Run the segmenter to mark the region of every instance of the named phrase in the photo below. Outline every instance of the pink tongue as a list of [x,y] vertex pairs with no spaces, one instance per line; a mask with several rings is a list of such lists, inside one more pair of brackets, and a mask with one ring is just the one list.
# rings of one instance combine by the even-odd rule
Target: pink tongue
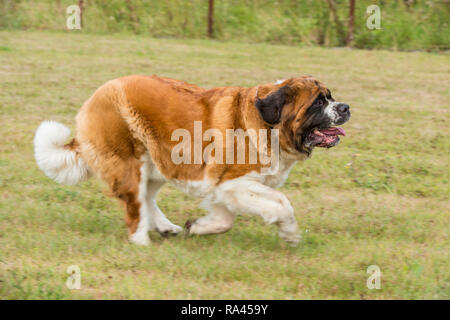
[[337,127],[331,127],[333,128],[329,128],[322,130],[319,131],[322,133],[328,135],[340,135],[345,136],[346,134],[344,130],[344,129]]

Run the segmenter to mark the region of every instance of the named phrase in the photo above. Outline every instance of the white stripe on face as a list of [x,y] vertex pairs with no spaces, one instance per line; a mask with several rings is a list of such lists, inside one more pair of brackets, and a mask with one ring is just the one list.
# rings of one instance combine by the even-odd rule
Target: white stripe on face
[[325,108],[324,113],[327,115],[331,122],[331,126],[336,125],[336,123],[339,117],[338,113],[336,109],[337,105],[341,104],[338,102],[327,99],[326,100],[328,103],[327,107]]

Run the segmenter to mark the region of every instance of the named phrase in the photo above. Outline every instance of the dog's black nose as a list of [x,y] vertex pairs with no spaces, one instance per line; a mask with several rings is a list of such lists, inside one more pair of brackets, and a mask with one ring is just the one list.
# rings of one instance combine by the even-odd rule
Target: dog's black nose
[[349,105],[343,103],[339,103],[341,104],[337,105],[337,109],[338,113],[343,115],[349,113],[349,109],[350,109]]

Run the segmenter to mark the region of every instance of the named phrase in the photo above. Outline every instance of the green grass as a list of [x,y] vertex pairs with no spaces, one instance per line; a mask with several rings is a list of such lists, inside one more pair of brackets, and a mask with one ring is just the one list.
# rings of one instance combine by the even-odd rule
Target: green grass
[[[450,298],[449,238],[449,107],[450,56],[444,54],[410,53],[274,46],[259,44],[252,45],[201,40],[167,40],[133,36],[111,36],[34,32],[0,32],[0,299],[146,298],[151,299],[181,298],[328,299],[403,299]],[[32,142],[34,131],[42,120],[55,119],[74,128],[74,118],[80,106],[98,86],[115,77],[136,73],[161,75],[185,80],[206,87],[229,85],[251,86],[293,76],[311,74],[325,82],[338,99],[348,102],[352,108],[352,120],[345,126],[348,134],[339,146],[330,150],[316,150],[310,160],[296,165],[282,190],[292,202],[304,240],[297,248],[290,248],[277,237],[275,226],[265,226],[257,217],[240,216],[231,232],[215,236],[164,239],[155,233],[151,234],[152,243],[148,248],[129,245],[121,211],[116,201],[104,195],[105,186],[93,179],[76,186],[59,185],[45,177],[34,162]],[[204,214],[197,206],[200,202],[166,185],[159,196],[159,206],[173,222],[180,224]],[[66,289],[66,270],[69,265],[78,265],[82,271],[81,290]],[[381,290],[370,290],[366,288],[367,266],[378,265],[382,271]]]
[[[345,46],[349,11],[349,0],[332,0],[336,5],[337,23],[325,0],[221,0],[214,3],[214,38],[222,40],[308,46],[315,45],[330,47]],[[358,0],[355,9],[354,46],[358,48],[381,48],[399,50],[445,51],[450,49],[450,7],[447,0],[438,1],[420,0],[409,1],[410,5],[406,5],[406,1]],[[82,32],[102,34],[121,33],[130,33],[144,35],[149,37],[206,38],[208,1],[202,0],[89,0],[84,3]],[[33,0],[31,5],[29,0],[2,0],[0,4],[0,29],[17,30],[66,30],[67,7],[78,2],[71,0]],[[368,15],[366,11],[369,5],[379,5],[381,16],[381,30],[369,30],[366,26]]]

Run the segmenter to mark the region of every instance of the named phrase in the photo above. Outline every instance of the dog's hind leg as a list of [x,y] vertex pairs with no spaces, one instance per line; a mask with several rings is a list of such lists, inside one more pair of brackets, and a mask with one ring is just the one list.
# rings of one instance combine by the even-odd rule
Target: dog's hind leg
[[193,235],[194,234],[198,235],[213,234],[224,233],[231,229],[235,219],[236,215],[235,213],[227,209],[224,205],[217,203],[211,203],[208,201],[204,201],[204,206],[209,210],[209,214],[194,221],[187,221],[185,226],[189,235]]
[[146,203],[143,199],[146,192],[145,187],[141,182],[141,163],[136,159],[130,159],[127,161],[116,161],[115,174],[110,176],[106,180],[109,182],[112,193],[124,203],[125,211],[125,222],[128,228],[128,232],[130,241],[136,244],[147,245],[151,242],[148,235],[150,228],[150,218],[146,204]]

